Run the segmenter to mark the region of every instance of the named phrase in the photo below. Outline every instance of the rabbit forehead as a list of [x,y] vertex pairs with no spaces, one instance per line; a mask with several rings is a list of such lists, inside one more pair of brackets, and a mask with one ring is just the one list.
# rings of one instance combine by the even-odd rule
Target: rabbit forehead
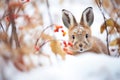
[[73,32],[79,34],[83,34],[81,33],[85,32],[85,28],[80,25],[77,25],[79,26],[75,26],[77,27],[73,29]]

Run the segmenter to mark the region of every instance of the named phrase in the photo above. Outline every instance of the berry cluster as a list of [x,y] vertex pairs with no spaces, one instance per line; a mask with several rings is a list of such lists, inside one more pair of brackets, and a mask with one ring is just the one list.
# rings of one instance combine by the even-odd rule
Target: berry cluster
[[68,50],[68,47],[73,47],[73,44],[70,42],[67,43],[66,41],[63,41],[64,46],[63,50],[67,53],[72,55],[73,54],[72,51]]
[[63,36],[67,35],[66,34],[66,32],[62,29],[63,27],[58,25],[56,25],[54,31],[55,32],[59,32],[60,28],[61,29],[63,30],[61,30]]
[[[11,22],[9,21],[12,19],[13,21],[13,19],[17,19],[18,17],[18,15],[16,14],[12,14],[12,15],[8,16],[5,17],[5,19],[7,22]],[[11,16],[11,19],[10,19],[10,16]]]

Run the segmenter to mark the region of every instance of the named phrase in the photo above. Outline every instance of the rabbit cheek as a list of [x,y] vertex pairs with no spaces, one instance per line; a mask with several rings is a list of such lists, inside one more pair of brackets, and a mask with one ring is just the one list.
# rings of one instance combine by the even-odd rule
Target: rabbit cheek
[[86,51],[90,49],[92,44],[91,39],[89,37],[85,43],[84,41],[85,47],[84,45],[84,49],[86,49]]
[[74,42],[73,44],[73,48],[75,49],[79,48],[77,46],[77,42]]
[[89,40],[85,38],[79,45],[79,50],[83,52],[88,50],[90,48],[89,41]]
[[79,48],[77,44],[79,43],[74,41],[73,44],[73,46],[71,48],[74,50],[78,50]]

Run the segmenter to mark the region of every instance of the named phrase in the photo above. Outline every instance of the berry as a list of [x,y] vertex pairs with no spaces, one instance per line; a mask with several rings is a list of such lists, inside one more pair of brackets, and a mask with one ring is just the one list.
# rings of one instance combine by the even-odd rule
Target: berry
[[35,46],[35,50],[38,51],[41,49],[37,46]]
[[63,41],[64,47],[67,47],[67,45],[66,41]]
[[63,32],[63,36],[67,35],[66,34],[66,32]]
[[74,45],[70,42],[68,42],[68,45],[71,47]]

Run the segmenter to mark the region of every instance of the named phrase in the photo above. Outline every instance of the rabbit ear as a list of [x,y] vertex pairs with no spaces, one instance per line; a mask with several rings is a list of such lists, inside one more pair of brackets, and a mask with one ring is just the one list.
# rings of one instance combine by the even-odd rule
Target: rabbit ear
[[91,26],[94,20],[93,8],[91,7],[86,8],[84,11],[83,11],[81,20],[80,24],[82,24],[86,25]]
[[71,12],[64,9],[62,11],[62,18],[64,25],[68,28],[71,26],[77,25],[76,19],[75,18]]

